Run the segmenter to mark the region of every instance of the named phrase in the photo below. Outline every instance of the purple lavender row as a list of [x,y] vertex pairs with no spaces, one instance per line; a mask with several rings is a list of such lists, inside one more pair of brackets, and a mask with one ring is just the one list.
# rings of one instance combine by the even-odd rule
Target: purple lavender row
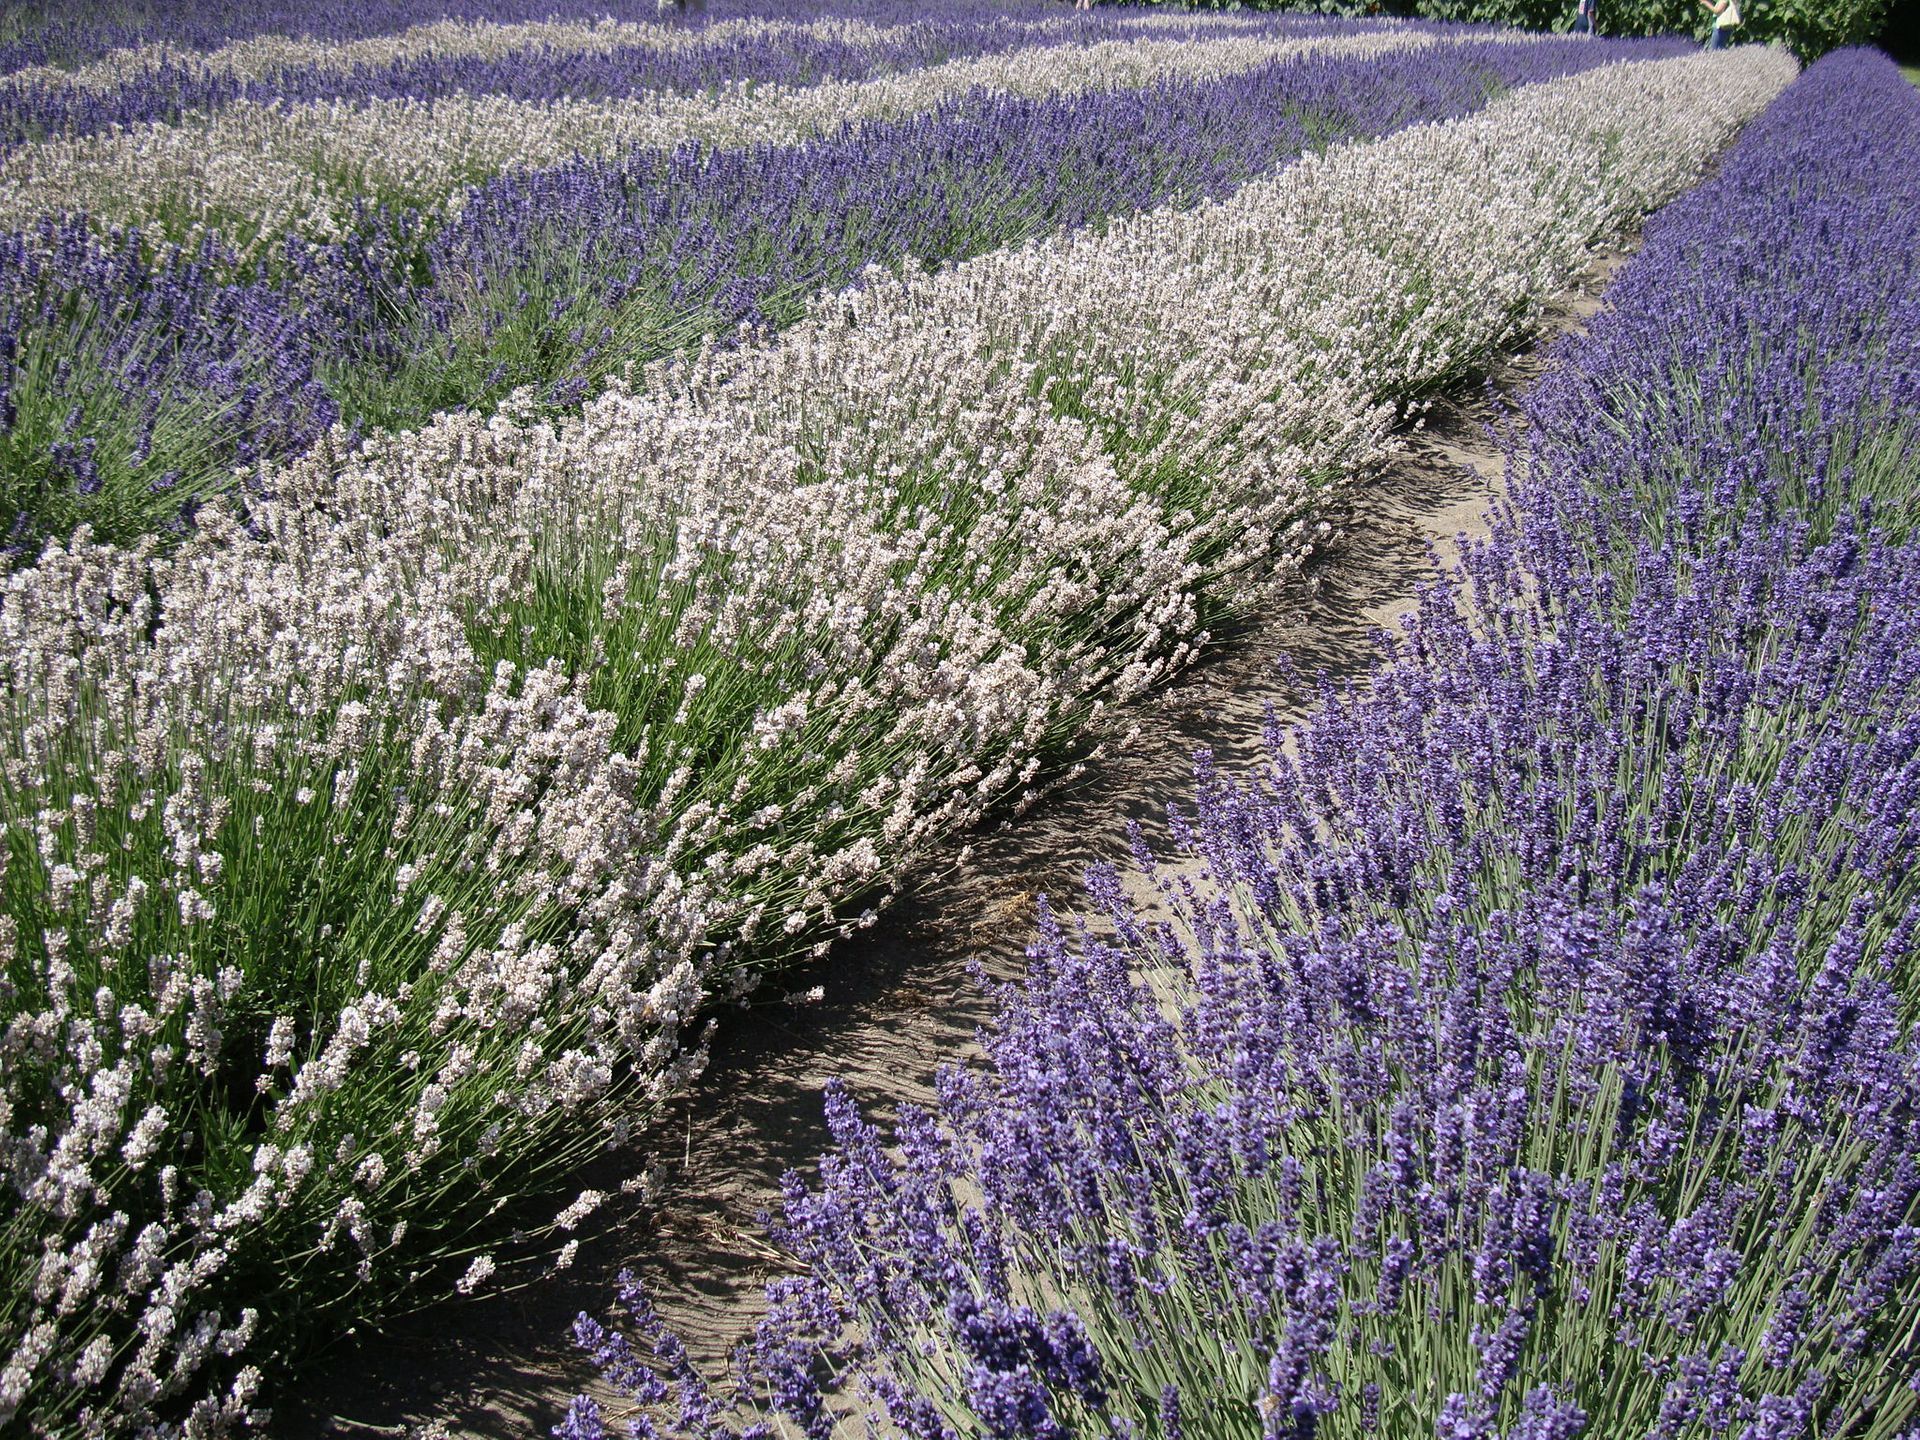
[[[1824,536],[1855,503],[1869,506],[1871,522],[1905,536],[1912,527],[1920,470],[1920,283],[1920,182],[1889,170],[1887,156],[1920,152],[1920,106],[1868,52],[1827,61],[1776,104],[1765,150],[1742,147],[1713,182],[1660,213],[1648,227],[1648,256],[1622,270],[1610,290],[1611,308],[1592,323],[1577,360],[1529,394],[1525,417],[1538,434],[1542,473],[1613,474],[1617,484],[1598,490],[1548,489],[1528,494],[1531,507],[1580,504],[1578,523],[1607,541],[1611,575],[1657,516],[1656,536],[1697,549],[1748,513],[1802,517]],[[1683,443],[1696,471],[1717,477],[1709,506],[1677,504],[1669,477],[1676,448]],[[1843,104],[1836,76],[1860,80],[1859,93]],[[1790,203],[1795,226],[1776,234],[1779,214]],[[1649,413],[1664,423],[1621,433]],[[1841,144],[1823,126],[1861,134]]]
[[[625,1333],[583,1315],[575,1331],[615,1390],[647,1407],[638,1434],[759,1434],[769,1412],[816,1438],[865,1409],[909,1437],[1358,1437],[1906,1440],[1920,1431],[1920,883],[1920,547],[1909,538],[1920,471],[1912,446],[1920,177],[1898,160],[1920,141],[1920,96],[1883,57],[1853,50],[1822,60],[1746,134],[1718,178],[1664,213],[1610,295],[1614,307],[1526,400],[1515,509],[1423,605],[1404,651],[1360,694],[1330,692],[1244,785],[1201,765],[1198,811],[1174,826],[1206,871],[1159,885],[1175,924],[1145,914],[1112,871],[1090,879],[1110,940],[1045,921],[1026,985],[1006,991],[985,1074],[945,1073],[931,1113],[906,1107],[886,1137],[836,1089],[818,1186],[790,1179],[780,1240],[808,1269],[769,1288],[770,1314],[741,1354],[743,1399],[710,1391],[641,1293],[629,1286]],[[607,1430],[584,1396],[555,1434],[594,1440]]]
[[16,259],[0,273],[0,523],[15,549],[86,519],[107,537],[161,530],[231,479],[234,466],[306,450],[337,417],[361,425],[410,426],[445,408],[488,405],[519,385],[534,385],[550,405],[571,405],[620,368],[739,325],[778,326],[796,317],[812,294],[853,283],[864,266],[909,255],[935,263],[1161,204],[1198,202],[1280,168],[1307,146],[1473,111],[1493,92],[1624,58],[1671,53],[1662,42],[1469,43],[1367,60],[1309,57],[1221,80],[1030,100],[975,93],[928,117],[864,126],[810,145],[708,151],[694,146],[505,177],[477,190],[451,224],[413,213],[372,215],[360,236],[338,246],[291,246],[279,281],[221,281],[213,252],[141,266],[141,234],[91,240],[79,222],[52,223],[10,242]]
[[[498,94],[529,102],[626,98],[653,92],[697,93],[749,82],[796,87],[836,80],[862,80],[956,59],[1052,45],[1081,45],[1103,40],[1161,38],[1193,33],[1191,23],[1127,23],[1103,14],[1069,30],[950,17],[916,21],[881,40],[804,30],[726,31],[687,45],[637,44],[583,51],[537,45],[503,54],[429,54],[379,64],[307,65],[254,77],[167,58],[133,73],[118,87],[51,87],[36,80],[0,84],[0,149],[57,136],[70,137],[150,122],[177,122],[185,116],[239,101],[301,103],[322,101],[429,100],[460,94]],[[1289,34],[1333,33],[1369,28],[1364,22],[1292,21],[1283,26]]]
[[88,519],[106,534],[136,534],[159,527],[155,521],[206,493],[213,476],[310,447],[339,417],[339,409],[315,375],[315,356],[325,339],[289,301],[284,285],[233,280],[233,265],[212,239],[191,252],[173,248],[150,260],[137,232],[103,240],[91,233],[83,216],[46,222],[36,232],[0,237],[0,552],[22,548],[40,535]]

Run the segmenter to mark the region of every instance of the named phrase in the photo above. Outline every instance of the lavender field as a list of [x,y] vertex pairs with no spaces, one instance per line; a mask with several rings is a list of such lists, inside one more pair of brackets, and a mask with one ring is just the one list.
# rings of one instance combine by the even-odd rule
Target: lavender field
[[1920,820],[1920,550],[1920,94],[1883,55],[1576,36],[1420,20],[990,0],[719,0],[690,12],[597,0],[279,1],[44,14],[0,32],[0,1435],[271,1436],[328,1367],[328,1341],[407,1311],[457,1333],[476,1296],[549,1284],[621,1195],[591,1177],[646,1167],[664,1106],[706,1104],[708,1048],[769,995],[834,984],[836,955],[904,893],[1127,748],[1144,702],[1310,581],[1440,401],[1467,394],[1609,250],[1645,242],[1533,384],[1500,402],[1507,496],[1367,676],[1267,732],[1265,764],[1163,777],[1184,852],[1090,874],[1082,920],[1042,901],[1024,981],[1000,991],[981,1059],[954,1054],[931,1105],[883,1107],[829,1084],[830,1153],[789,1178],[763,1244],[781,1263],[729,1372],[694,1357],[637,1280],[581,1316],[563,1436],[1565,1440],[1920,1436]]

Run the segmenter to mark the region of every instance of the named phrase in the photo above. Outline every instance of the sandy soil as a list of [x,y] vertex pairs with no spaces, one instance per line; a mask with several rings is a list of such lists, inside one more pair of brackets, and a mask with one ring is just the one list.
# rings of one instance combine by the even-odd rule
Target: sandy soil
[[[1311,698],[1283,685],[1274,664],[1284,654],[1308,677],[1361,678],[1379,658],[1382,629],[1393,629],[1461,539],[1485,533],[1485,508],[1501,487],[1501,462],[1485,431],[1493,411],[1485,394],[1439,403],[1398,463],[1345,497],[1339,536],[1257,621],[1219,639],[1207,656],[1137,712],[1139,739],[1005,829],[973,837],[966,864],[901,899],[876,927],[786,983],[792,993],[820,983],[826,994],[818,1003],[764,1003],[724,1017],[710,1068],[694,1092],[652,1131],[647,1192],[610,1203],[585,1235],[575,1265],[505,1292],[436,1305],[411,1317],[348,1331],[318,1360],[301,1395],[281,1395],[274,1433],[295,1440],[380,1435],[545,1436],[574,1392],[593,1388],[591,1369],[566,1340],[567,1325],[579,1311],[608,1312],[616,1272],[631,1267],[709,1373],[724,1373],[726,1355],[757,1319],[762,1284],[784,1268],[758,1223],[786,1170],[810,1168],[826,1141],[818,1100],[823,1082],[836,1075],[877,1112],[927,1094],[936,1066],[978,1054],[973,1038],[989,1008],[967,973],[971,961],[1000,976],[1018,971],[1037,895],[1071,909],[1089,863],[1125,858],[1127,822],[1138,822],[1157,851],[1170,851],[1164,806],[1188,798],[1194,751],[1206,747],[1226,770],[1257,760],[1265,706],[1293,718]],[[1547,339],[1585,323],[1621,254],[1604,256],[1543,324],[1543,340],[1502,360],[1489,378],[1493,392],[1510,391],[1538,372]],[[636,1167],[633,1160],[580,1181],[610,1191]]]

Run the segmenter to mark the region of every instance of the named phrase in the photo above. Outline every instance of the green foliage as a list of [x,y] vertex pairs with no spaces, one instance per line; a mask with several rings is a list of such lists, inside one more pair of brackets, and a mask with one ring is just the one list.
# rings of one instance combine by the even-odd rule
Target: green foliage
[[1890,14],[1893,0],[1762,0],[1754,6],[1755,38],[1786,44],[1803,62],[1843,45],[1872,43]]
[[[1742,41],[1784,44],[1804,62],[1839,46],[1872,43],[1891,14],[1892,0],[1743,0]],[[1194,8],[1239,8],[1347,15],[1405,16],[1444,21],[1489,24],[1540,30],[1570,29],[1575,9],[1573,0],[1231,0],[1225,5],[1196,0]],[[1706,34],[1710,17],[1698,0],[1600,0],[1599,19],[1603,35]]]

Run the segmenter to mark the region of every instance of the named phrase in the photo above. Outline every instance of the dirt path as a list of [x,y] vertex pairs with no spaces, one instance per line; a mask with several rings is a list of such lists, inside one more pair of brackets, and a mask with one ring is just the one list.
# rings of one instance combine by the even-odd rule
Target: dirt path
[[[1274,663],[1284,654],[1308,677],[1358,678],[1377,661],[1380,628],[1394,628],[1460,536],[1485,533],[1484,510],[1501,485],[1501,459],[1484,434],[1491,408],[1480,396],[1437,405],[1406,454],[1385,474],[1350,493],[1332,543],[1258,622],[1220,640],[1210,655],[1137,711],[1139,738],[1009,827],[971,840],[967,864],[902,899],[880,924],[789,985],[826,987],[816,1004],[766,1003],[724,1022],[707,1076],[653,1134],[654,1167],[644,1199],[622,1198],[606,1207],[572,1267],[509,1292],[438,1305],[413,1317],[348,1333],[315,1367],[305,1395],[282,1397],[274,1433],[295,1440],[373,1436],[544,1437],[575,1392],[593,1387],[591,1369],[565,1338],[575,1313],[608,1310],[617,1271],[631,1266],[706,1371],[723,1375],[727,1353],[757,1318],[762,1284],[782,1270],[781,1258],[763,1242],[757,1215],[776,1203],[781,1173],[811,1166],[826,1142],[818,1097],[827,1078],[841,1076],[862,1103],[879,1109],[927,1095],[937,1065],[977,1053],[973,1037],[990,1008],[967,975],[971,960],[1002,976],[1018,970],[1038,894],[1072,908],[1088,864],[1126,856],[1126,824],[1137,821],[1157,850],[1169,850],[1164,805],[1187,798],[1194,751],[1206,746],[1225,769],[1257,759],[1265,705],[1292,719],[1312,700],[1282,684]],[[1623,253],[1605,256],[1543,324],[1547,338],[1584,324]],[[1500,362],[1491,378],[1497,390],[1513,390],[1539,371],[1544,340]],[[613,1190],[623,1175],[612,1171],[581,1182]]]

